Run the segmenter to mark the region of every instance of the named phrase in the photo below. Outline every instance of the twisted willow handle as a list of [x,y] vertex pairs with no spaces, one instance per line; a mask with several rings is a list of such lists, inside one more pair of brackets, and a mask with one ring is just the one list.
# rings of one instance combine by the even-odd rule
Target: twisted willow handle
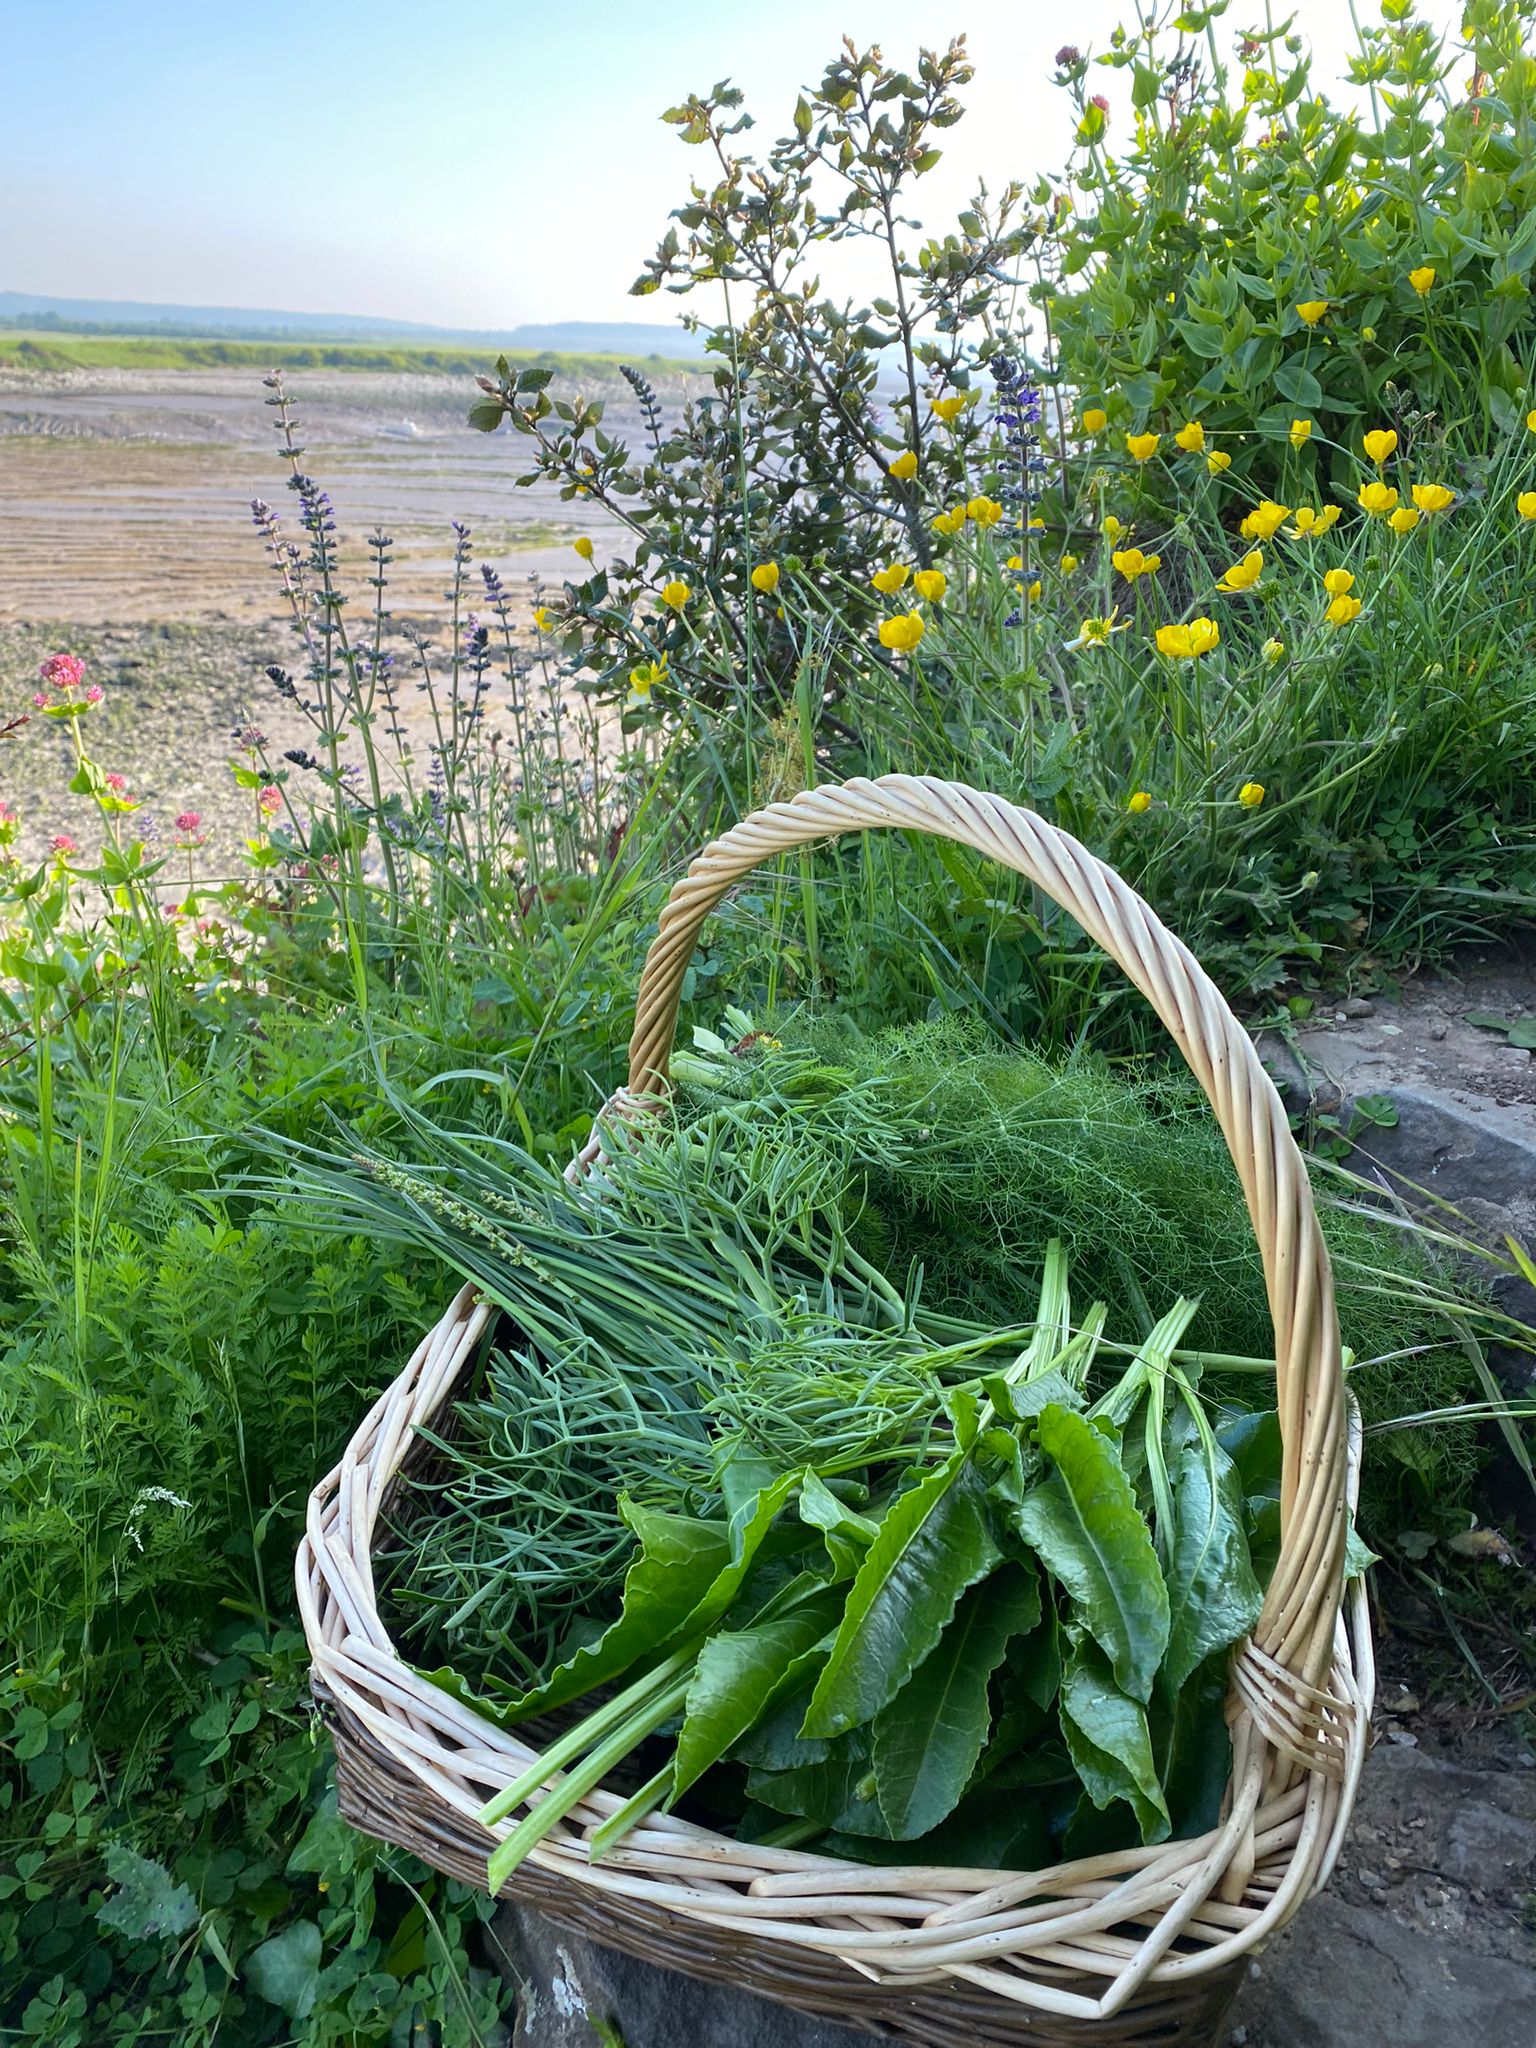
[[1262,1259],[1276,1343],[1277,1401],[1283,1444],[1281,1552],[1249,1650],[1308,1689],[1322,1686],[1330,1668],[1343,1583],[1347,1433],[1340,1342],[1329,1259],[1316,1220],[1309,1181],[1280,1100],[1246,1033],[1196,959],[1128,885],[1069,835],[1003,799],[943,780],[894,775],[823,786],[753,814],[703,850],[670,895],[644,966],[630,1051],[628,1094],[639,1098],[665,1091],[683,979],[703,921],[732,885],[765,860],[814,840],[883,826],[948,837],[1025,875],[1074,917],[1150,1001],[1209,1099],[1237,1170]]

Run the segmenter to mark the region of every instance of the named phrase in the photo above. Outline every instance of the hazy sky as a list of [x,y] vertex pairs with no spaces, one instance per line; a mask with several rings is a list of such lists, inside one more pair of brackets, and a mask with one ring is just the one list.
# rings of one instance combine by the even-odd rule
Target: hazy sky
[[[977,72],[967,120],[948,134],[945,161],[924,183],[924,220],[937,225],[963,201],[978,172],[994,184],[1058,164],[1069,138],[1065,98],[1050,85],[1053,52],[1064,39],[1100,48],[1131,0],[842,0],[770,0],[749,6],[713,0],[460,1],[444,8],[402,0],[75,0],[68,6],[9,0],[0,68],[0,288],[58,294],[372,314],[487,329],[543,319],[672,318],[676,301],[629,299],[627,288],[685,193],[696,155],[656,118],[666,105],[727,75],[745,88],[765,139],[785,131],[798,84],[817,75],[844,31],[907,64],[920,46],[968,30]],[[1294,0],[1299,23],[1320,53],[1319,77],[1337,78],[1352,38],[1347,0]],[[1262,12],[1261,0],[1234,0],[1222,40]],[[1117,114],[1126,104],[1122,73],[1100,74]],[[1426,0],[1421,10],[1442,23],[1459,13],[1452,0]]]

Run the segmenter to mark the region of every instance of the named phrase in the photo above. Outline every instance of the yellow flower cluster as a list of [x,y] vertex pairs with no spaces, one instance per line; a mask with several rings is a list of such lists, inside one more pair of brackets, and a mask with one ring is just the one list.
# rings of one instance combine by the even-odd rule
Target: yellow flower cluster
[[1249,590],[1259,582],[1265,560],[1261,549],[1253,549],[1240,562],[1230,565],[1223,573],[1218,582],[1219,589],[1230,594]]
[[923,638],[925,627],[922,617],[915,610],[900,613],[879,622],[878,635],[881,646],[892,651],[907,653],[914,652]]
[[1158,628],[1155,642],[1159,652],[1173,659],[1190,659],[1202,657],[1220,643],[1220,629],[1216,622],[1207,617],[1198,617],[1185,624],[1171,624]]
[[1264,542],[1272,539],[1285,520],[1290,517],[1290,508],[1266,497],[1245,517],[1239,528],[1241,536],[1246,540]]

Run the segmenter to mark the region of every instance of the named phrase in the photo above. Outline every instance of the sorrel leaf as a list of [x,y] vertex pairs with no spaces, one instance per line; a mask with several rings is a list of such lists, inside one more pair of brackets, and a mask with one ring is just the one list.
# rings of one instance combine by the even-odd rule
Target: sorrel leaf
[[678,1797],[755,1725],[782,1692],[808,1674],[809,1653],[834,1630],[842,1602],[837,1594],[828,1592],[813,1598],[792,1613],[739,1631],[717,1633],[703,1646],[688,1690],[674,1764],[673,1797]]
[[989,1682],[1013,1636],[1025,1634],[1041,1621],[1041,1596],[1037,1574],[1011,1563],[967,1591],[939,1641],[891,1703],[873,1722],[873,1758],[878,1802],[894,1840],[909,1840],[932,1830],[954,1809],[972,1776],[991,1727]]
[[1227,1649],[1253,1628],[1264,1598],[1251,1562],[1244,1527],[1243,1498],[1235,1467],[1220,1446],[1188,1445],[1179,1457],[1173,1481],[1174,1533],[1167,1580],[1171,1631],[1159,1681],[1167,1694],[1178,1694],[1193,1671],[1214,1653]]
[[1072,1762],[1094,1806],[1103,1811],[1116,1799],[1124,1799],[1134,1810],[1144,1843],[1161,1840],[1171,1831],[1168,1810],[1155,1765],[1145,1707],[1118,1687],[1110,1665],[1096,1645],[1085,1640],[1076,1645],[1062,1670],[1061,1723]]
[[870,1719],[893,1699],[940,1638],[965,1590],[999,1564],[1001,1555],[991,1529],[984,1489],[964,1451],[958,1451],[890,1505],[848,1594],[844,1618],[825,1669],[812,1696],[802,1732],[810,1737],[835,1736]]
[[1119,1687],[1143,1702],[1150,1698],[1153,1681],[1169,1641],[1169,1598],[1149,1533],[1113,1442],[1090,1422],[1057,1404],[1044,1409],[1037,1424],[1038,1442],[1056,1470],[1027,1496],[1015,1517],[1020,1532],[1070,1594],[1077,1618],[1109,1655]]

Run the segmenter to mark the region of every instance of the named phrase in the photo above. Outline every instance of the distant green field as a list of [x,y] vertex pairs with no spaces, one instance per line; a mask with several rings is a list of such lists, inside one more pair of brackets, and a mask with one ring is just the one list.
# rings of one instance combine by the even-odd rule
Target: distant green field
[[[220,367],[297,370],[321,369],[467,376],[485,372],[495,358],[493,350],[446,347],[384,347],[361,343],[321,343],[278,341],[203,340],[165,336],[36,334],[0,332],[0,367],[60,371],[79,368],[165,369],[172,370]],[[616,379],[622,358],[609,355],[526,352],[508,355],[511,361],[551,367],[559,373],[597,379]],[[700,364],[653,357],[644,359],[648,367],[698,373]]]

